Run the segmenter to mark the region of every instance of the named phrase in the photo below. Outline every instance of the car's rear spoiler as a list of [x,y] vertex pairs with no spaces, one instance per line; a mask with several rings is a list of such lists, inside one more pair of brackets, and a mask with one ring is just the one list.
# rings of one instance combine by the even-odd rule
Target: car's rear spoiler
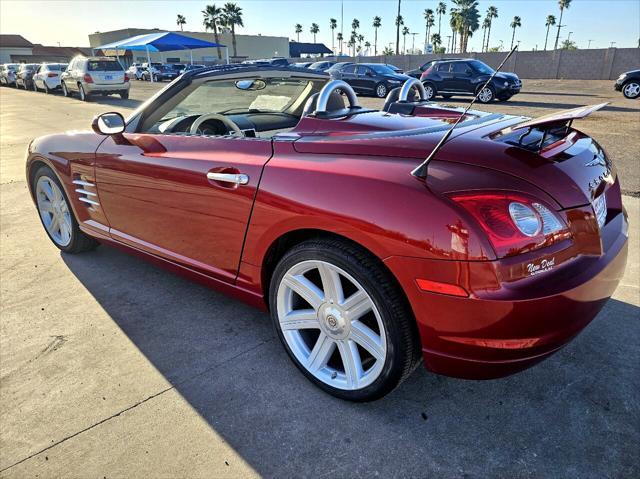
[[581,119],[602,108],[609,104],[609,102],[599,104],[580,107],[562,111],[526,121],[524,122],[510,127],[509,130],[514,131],[527,128],[539,127],[545,125],[557,125],[568,122],[571,122],[576,119]]

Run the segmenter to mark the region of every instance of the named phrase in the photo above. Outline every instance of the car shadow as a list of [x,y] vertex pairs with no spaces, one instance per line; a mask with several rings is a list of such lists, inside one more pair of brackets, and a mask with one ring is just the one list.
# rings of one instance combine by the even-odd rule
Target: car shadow
[[93,252],[81,255],[61,255],[64,262],[132,342],[199,414],[260,475],[270,477],[366,476],[375,473],[383,477],[425,477],[433,473],[449,477],[504,476],[622,477],[632,470],[639,443],[636,430],[639,404],[635,396],[640,387],[637,365],[640,361],[636,338],[640,336],[639,307],[612,299],[592,324],[574,342],[540,365],[512,377],[489,381],[467,381],[438,376],[419,368],[402,386],[384,398],[373,403],[357,404],[337,400],[317,389],[294,368],[274,334],[268,315],[107,246]]
[[136,108],[143,103],[143,100],[130,99],[123,99],[118,96],[115,95],[111,96],[93,96],[89,97],[88,101],[92,103],[102,104],[107,105],[119,107]]
[[554,92],[527,91],[521,91],[518,95],[537,95],[560,96],[565,96],[588,97],[598,97],[601,95],[596,94],[576,93]]

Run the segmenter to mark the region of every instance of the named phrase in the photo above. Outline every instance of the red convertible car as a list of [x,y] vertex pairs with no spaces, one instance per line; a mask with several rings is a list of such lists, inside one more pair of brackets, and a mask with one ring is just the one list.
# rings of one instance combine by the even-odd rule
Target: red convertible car
[[[81,253],[104,243],[120,246],[270,312],[276,331],[293,362],[316,385],[337,397],[357,401],[377,399],[392,390],[422,362],[435,373],[473,379],[500,377],[527,368],[561,348],[595,317],[617,286],[626,264],[628,225],[615,168],[595,140],[573,128],[571,123],[603,105],[581,108],[537,119],[445,107],[423,100],[423,92],[415,78],[390,93],[381,111],[362,108],[350,86],[321,72],[288,67],[225,66],[186,72],[125,119],[119,113],[106,113],[93,120],[93,132],[77,132],[37,138],[29,145],[26,170],[30,191],[47,234],[64,253]],[[447,142],[431,154],[446,132],[459,120]]]

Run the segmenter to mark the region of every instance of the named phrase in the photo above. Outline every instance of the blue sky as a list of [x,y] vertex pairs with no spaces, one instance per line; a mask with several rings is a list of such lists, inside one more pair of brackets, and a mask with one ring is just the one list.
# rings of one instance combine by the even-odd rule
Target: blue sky
[[[175,18],[178,13],[187,17],[186,30],[201,30],[202,16],[200,12],[208,2],[184,0],[130,0],[126,1],[108,0],[41,1],[37,0],[0,0],[0,32],[5,33],[19,33],[31,41],[53,45],[87,46],[89,33],[129,27],[176,29]],[[574,0],[566,12],[562,23],[567,25],[561,35],[564,39],[571,30],[571,39],[576,41],[579,48],[586,48],[590,39],[592,48],[608,47],[612,41],[619,47],[636,47],[640,36],[640,0]],[[294,25],[299,22],[305,27],[300,41],[313,41],[309,29],[312,22],[320,24],[319,40],[331,47],[331,32],[328,26],[330,16],[340,20],[341,1],[337,0],[237,0],[243,9],[245,26],[238,33],[286,36],[295,38]],[[559,15],[557,0],[493,0],[479,2],[482,14],[490,4],[498,7],[499,17],[494,22],[491,35],[491,46],[498,46],[501,39],[507,49],[511,40],[510,22],[514,15],[522,17],[522,27],[517,30],[516,39],[521,41],[521,49],[527,50],[543,46],[545,31],[544,22],[548,14]],[[370,25],[374,14],[382,17],[382,27],[379,32],[379,45],[387,45],[395,39],[394,17],[397,6],[396,0],[344,0],[344,34],[348,36],[352,19],[359,18],[361,25],[361,33],[373,44],[373,29]],[[410,30],[419,34],[415,36],[416,47],[424,41],[424,22],[422,14],[425,8],[435,9],[437,1],[402,0],[402,13]],[[479,50],[483,32],[479,30],[470,41],[469,49]],[[450,35],[448,16],[442,20],[443,36]],[[412,39],[407,36],[407,48]]]

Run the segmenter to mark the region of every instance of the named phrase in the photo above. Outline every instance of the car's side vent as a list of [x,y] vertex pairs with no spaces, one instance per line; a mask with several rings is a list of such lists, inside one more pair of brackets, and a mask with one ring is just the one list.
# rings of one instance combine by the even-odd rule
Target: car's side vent
[[74,190],[78,195],[78,199],[82,202],[94,207],[98,207],[99,205],[98,199],[96,191],[95,184],[83,180],[77,179],[72,182],[79,187]]

